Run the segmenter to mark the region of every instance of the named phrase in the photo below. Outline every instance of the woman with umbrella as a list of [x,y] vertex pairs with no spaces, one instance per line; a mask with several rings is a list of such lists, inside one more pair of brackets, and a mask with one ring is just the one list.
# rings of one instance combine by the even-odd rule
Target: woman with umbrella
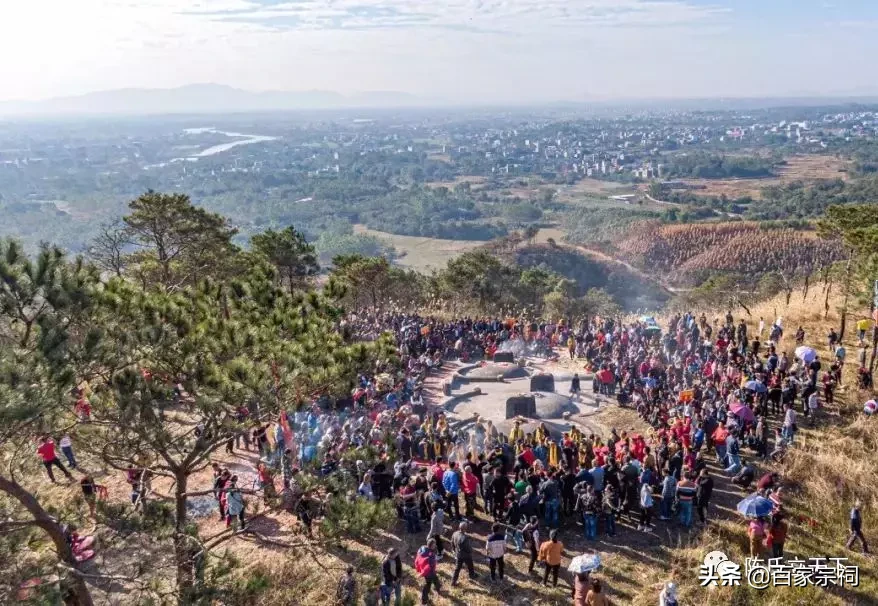
[[761,516],[755,519],[750,519],[748,527],[749,546],[750,558],[762,558],[763,544],[766,534],[766,522],[765,518]]
[[749,407],[740,402],[733,402],[729,407],[730,412],[736,416],[737,418],[746,423],[755,423],[755,416],[753,410]]
[[[574,557],[571,561],[568,567],[568,571],[572,572],[574,576],[573,590],[574,606],[593,606],[599,604],[604,605],[608,604],[605,596],[601,593],[600,582],[596,580],[589,584],[590,573],[600,567],[601,561],[599,554],[594,553],[592,554],[584,554]],[[589,600],[592,594],[599,595],[603,600],[601,601]],[[595,583],[597,583],[597,589],[595,592]]]
[[766,533],[766,528],[765,523],[766,519],[772,512],[774,508],[774,503],[756,492],[739,502],[736,508],[738,512],[750,519],[748,527],[748,533],[751,557],[761,557],[762,553],[763,543]]
[[795,349],[795,356],[799,359],[806,365],[811,364],[817,356],[816,352],[813,348],[806,346],[800,346]]
[[590,583],[590,587],[586,593],[579,590],[587,587],[588,577],[588,573],[585,573],[584,581],[581,574],[575,577],[574,590],[574,606],[609,606],[609,600],[602,591],[602,585],[599,579],[592,579]]

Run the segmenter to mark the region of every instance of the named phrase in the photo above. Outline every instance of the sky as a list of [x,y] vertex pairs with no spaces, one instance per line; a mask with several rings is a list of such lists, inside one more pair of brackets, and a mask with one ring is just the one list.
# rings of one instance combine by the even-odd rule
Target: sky
[[878,94],[878,0],[141,0],[1,0],[0,15],[0,100],[39,99],[127,87],[162,88],[210,82],[251,90],[400,91],[445,102],[531,102],[671,98],[751,97]]

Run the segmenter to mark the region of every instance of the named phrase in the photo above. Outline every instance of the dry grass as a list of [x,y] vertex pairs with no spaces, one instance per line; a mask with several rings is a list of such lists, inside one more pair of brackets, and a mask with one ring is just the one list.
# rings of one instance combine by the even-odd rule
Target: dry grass
[[[602,579],[613,604],[655,605],[661,584],[671,579],[679,585],[682,604],[784,605],[791,604],[875,604],[878,591],[876,560],[844,551],[848,511],[854,498],[863,499],[866,534],[875,541],[878,490],[874,483],[874,458],[878,448],[878,421],[856,414],[866,396],[849,387],[842,390],[840,405],[821,412],[816,428],[803,425],[795,448],[779,468],[789,489],[785,501],[793,516],[785,552],[796,557],[847,556],[860,567],[860,587],[847,589],[775,588],[759,591],[744,587],[704,589],[697,582],[698,566],[707,552],[721,548],[734,561],[743,562],[746,548],[745,527],[732,508],[742,494],[731,487],[713,465],[717,485],[712,523],[703,531],[683,532],[660,521],[653,535],[637,532],[630,521],[621,522],[616,539],[587,543],[576,526],[569,526],[562,534],[568,556],[597,549],[605,562],[597,576]],[[351,542],[327,548],[283,548],[243,538],[226,543],[223,548],[237,560],[235,589],[223,601],[228,604],[332,604],[337,580],[347,564],[355,565],[361,591],[375,589],[381,556],[390,544],[399,548],[404,562],[406,602],[417,603],[419,580],[411,569],[414,553],[425,537],[406,535],[400,523],[380,532],[367,544]],[[460,588],[449,587],[453,566],[447,558],[439,565],[444,597],[433,602],[438,606],[458,605],[491,606],[506,604],[560,605],[571,603],[566,572],[558,588],[543,588],[535,576],[527,576],[525,557],[511,554],[507,559],[508,582],[491,584],[483,558],[475,558],[481,579],[473,584],[463,575]],[[786,332],[779,349],[792,352],[795,328],[802,324],[809,336],[808,341],[828,360],[824,336],[829,326],[838,324],[837,297],[832,297],[829,318],[823,318],[823,294],[817,284],[805,299],[799,291],[788,307],[781,296],[751,307],[750,328],[763,316],[767,323],[782,315]],[[137,556],[144,562],[160,562],[169,549],[168,539],[147,543],[134,535],[118,545],[101,543],[95,570],[104,573],[120,571],[113,558]],[[647,429],[633,411],[612,407],[588,420],[606,434],[610,427],[643,432]],[[256,530],[279,541],[301,541],[294,518],[282,513],[253,522]],[[62,510],[73,504],[74,486],[52,486],[37,476],[40,496]],[[97,479],[111,485],[111,500],[122,504],[127,495],[119,473]],[[138,603],[135,594],[96,592],[101,603]],[[474,530],[477,553],[482,553],[488,524],[482,517]],[[220,523],[212,517],[198,522],[203,536],[217,533]],[[223,464],[249,469],[255,460],[237,457],[234,461],[221,454]],[[208,486],[210,480],[208,471],[192,481],[192,487]],[[846,383],[852,381],[855,368],[852,362],[845,366]],[[724,315],[725,310],[706,310],[710,319]],[[168,488],[162,480],[154,485],[162,492]],[[247,507],[252,513],[256,504],[250,496]],[[845,343],[853,351],[851,332]],[[798,520],[816,520],[815,526]],[[171,568],[161,571],[170,579]],[[857,359],[854,350],[847,360]]]
[[582,178],[573,185],[566,187],[562,190],[565,194],[569,194],[573,196],[594,195],[600,196],[615,195],[620,195],[626,193],[631,193],[634,188],[630,185],[611,181],[607,181],[593,178]]
[[[424,273],[444,268],[447,263],[465,252],[484,246],[486,241],[453,240],[400,235],[370,229],[363,225],[354,225],[355,233],[368,234],[382,239],[390,243],[401,256],[394,261],[398,265]],[[566,231],[554,227],[540,229],[535,239],[536,243],[545,243],[551,238],[560,244],[566,235]]]
[[[473,188],[477,189],[477,186],[484,184],[488,180],[487,177],[472,175],[464,175],[453,178],[455,179],[448,181],[441,181],[425,183],[425,186],[432,188],[445,187],[452,190],[456,185],[463,183],[469,183]],[[431,157],[432,159],[449,162],[452,160],[447,155],[439,154]]]
[[483,241],[452,240],[400,235],[370,229],[362,225],[354,225],[354,232],[375,236],[387,241],[402,255],[395,261],[398,265],[426,273],[431,270],[443,268],[448,262],[464,252],[485,245]]
[[774,177],[745,179],[684,179],[684,183],[701,188],[693,190],[696,195],[707,196],[726,196],[731,199],[749,196],[754,199],[761,199],[761,188],[776,185],[781,185],[796,181],[808,182],[825,179],[847,178],[847,172],[850,162],[833,156],[823,155],[797,155],[786,159],[787,163],[778,170],[778,176]]
[[[597,549],[605,562],[597,576],[602,579],[609,597],[616,604],[654,605],[663,582],[673,580],[679,587],[681,604],[753,605],[823,604],[832,605],[876,604],[878,585],[874,560],[845,550],[847,513],[855,496],[863,499],[866,531],[874,530],[875,513],[878,509],[878,491],[872,482],[875,453],[878,449],[878,426],[874,419],[866,419],[855,413],[867,395],[846,387],[838,405],[822,412],[816,427],[802,427],[796,447],[781,466],[777,466],[788,488],[786,502],[793,518],[785,551],[788,557],[849,557],[860,569],[860,586],[851,588],[783,587],[759,591],[746,586],[704,589],[697,583],[698,568],[705,554],[718,548],[742,564],[747,554],[746,528],[733,506],[744,495],[723,479],[716,466],[712,466],[718,484],[715,492],[713,521],[704,531],[688,533],[660,522],[653,536],[637,532],[628,521],[622,523],[615,539],[600,538],[596,543],[586,543],[575,526],[561,534],[569,555]],[[487,566],[477,558],[476,565],[483,578],[473,584],[463,575],[460,588],[448,591],[452,566],[447,559],[439,566],[445,594],[433,602],[439,606],[455,605],[492,606],[504,604],[570,604],[569,587],[548,590],[526,574],[526,559],[513,554],[507,557],[510,581],[505,584],[492,584],[486,580]],[[788,307],[781,296],[752,307],[751,328],[762,315],[768,322],[782,315],[787,332],[779,348],[792,352],[796,327],[801,324],[809,335],[808,341],[828,360],[823,338],[829,326],[838,324],[837,298],[832,296],[829,317],[822,317],[823,294],[818,284],[803,301],[802,292],[796,293]],[[315,578],[314,565],[303,564],[310,580],[319,580],[323,593],[310,582],[309,604],[329,598],[324,583],[334,583],[346,561],[356,564],[362,587],[376,574],[377,562],[387,544],[400,546],[407,567],[422,537],[411,539],[398,527],[390,534],[383,534],[371,545],[348,545],[346,551],[324,556],[323,565],[330,567]],[[633,411],[612,407],[588,420],[606,434],[612,428],[639,431],[647,430]],[[405,591],[414,601],[417,596],[417,579],[407,573]],[[487,523],[483,520],[475,529],[477,548],[485,538]],[[848,363],[845,378],[851,381],[855,369]],[[726,310],[708,310],[711,317],[723,316]],[[853,350],[850,332],[845,343]],[[852,351],[847,360],[857,358]]]

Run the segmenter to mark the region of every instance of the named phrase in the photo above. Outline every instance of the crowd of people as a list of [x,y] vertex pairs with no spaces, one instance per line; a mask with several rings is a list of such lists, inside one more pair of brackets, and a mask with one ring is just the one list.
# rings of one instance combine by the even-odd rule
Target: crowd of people
[[[474,580],[479,552],[484,554],[491,581],[505,582],[507,549],[528,556],[528,575],[542,567],[542,583],[557,585],[565,551],[561,532],[579,532],[590,542],[603,535],[614,541],[620,522],[648,535],[658,522],[687,529],[709,521],[715,479],[709,465],[748,493],[752,486],[775,504],[770,514],[748,521],[751,555],[769,553],[782,558],[787,529],[781,477],[757,471],[756,461],[779,456],[795,439],[799,422],[813,422],[841,382],[845,350],[828,335],[833,360],[777,351],[783,320],[752,328],[731,316],[711,322],[691,314],[673,316],[664,329],[648,316],[628,324],[611,319],[596,319],[573,326],[495,318],[447,321],[400,313],[363,313],[346,317],[338,327],[350,338],[368,340],[389,332],[395,339],[399,362],[376,367],[372,373],[361,375],[348,400],[315,399],[312,406],[266,419],[244,405],[235,412],[242,428],[229,436],[224,450],[253,449],[260,459],[252,487],[215,462],[213,491],[223,523],[246,527],[246,493],[258,493],[295,513],[308,535],[332,495],[302,489],[301,474],[343,475],[351,489],[345,498],[392,501],[407,533],[422,543],[411,565],[421,581],[422,604],[441,589],[437,569],[447,553],[454,560],[451,585],[459,584],[462,569]],[[449,360],[487,359],[523,342],[530,353],[565,348],[572,359],[593,375],[592,390],[636,410],[651,430],[642,434],[624,430],[600,435],[572,423],[565,432],[521,419],[504,435],[490,419],[453,420],[424,395],[425,378]],[[397,548],[389,549],[382,564],[382,583],[374,598],[384,604],[400,603],[404,563]],[[600,580],[578,573],[569,581],[576,605],[606,604]],[[349,570],[338,583],[338,602],[351,605],[357,594],[355,574]],[[53,466],[67,473],[48,438],[38,450],[51,480]],[[135,469],[128,481],[139,498],[144,489],[144,471]],[[867,550],[858,510],[851,523],[851,543],[859,538]],[[473,525],[486,524],[484,547],[474,544]],[[663,601],[670,606],[677,598],[665,587]],[[581,389],[577,373],[572,391]],[[73,452],[63,451],[73,467]]]

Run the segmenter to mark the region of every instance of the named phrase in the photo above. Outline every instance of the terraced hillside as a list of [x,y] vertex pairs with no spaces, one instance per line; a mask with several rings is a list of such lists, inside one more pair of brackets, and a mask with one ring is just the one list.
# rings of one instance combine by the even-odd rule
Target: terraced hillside
[[616,251],[620,257],[645,270],[660,273],[677,285],[695,285],[712,273],[735,273],[754,276],[771,272],[780,272],[786,275],[803,275],[842,258],[842,248],[836,243],[820,239],[813,233],[790,229],[766,229],[755,222],[737,222],[685,225],[662,225],[657,222],[648,221],[639,223],[631,228],[625,238],[616,243]]

